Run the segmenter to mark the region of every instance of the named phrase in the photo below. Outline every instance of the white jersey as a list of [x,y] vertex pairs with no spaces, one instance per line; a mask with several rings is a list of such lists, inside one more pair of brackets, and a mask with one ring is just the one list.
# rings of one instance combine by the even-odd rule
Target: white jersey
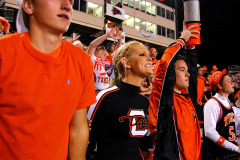
[[235,116],[236,121],[235,121],[236,135],[236,142],[240,142],[240,107],[236,106],[233,106],[233,108]]
[[94,80],[95,86],[95,90],[101,90],[105,89],[109,87],[110,78],[107,73],[105,69],[105,65],[108,64],[110,64],[110,62],[107,58],[103,57],[105,58],[100,58],[93,55],[91,58],[93,63]]
[[[216,129],[216,126],[218,121],[221,117],[221,110],[217,101],[212,99],[211,99],[205,104],[204,109],[204,128],[205,136],[216,144],[220,137],[220,136]],[[230,109],[231,107],[230,101],[228,100],[229,99],[221,96],[222,95],[216,94],[214,97],[222,103],[225,107]],[[224,144],[221,146],[229,150],[237,152],[239,147],[232,143],[227,140],[225,140]]]

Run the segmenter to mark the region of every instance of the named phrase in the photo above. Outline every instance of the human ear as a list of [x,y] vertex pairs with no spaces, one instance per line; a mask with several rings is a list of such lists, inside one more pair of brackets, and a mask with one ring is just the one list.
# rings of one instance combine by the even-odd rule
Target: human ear
[[128,69],[131,68],[130,64],[128,63],[128,59],[126,57],[122,57],[124,58],[121,58],[121,63],[123,64],[124,68]]
[[25,12],[29,15],[33,14],[33,4],[31,0],[23,0],[22,2],[22,6]]
[[222,90],[223,88],[221,84],[218,84],[218,88]]

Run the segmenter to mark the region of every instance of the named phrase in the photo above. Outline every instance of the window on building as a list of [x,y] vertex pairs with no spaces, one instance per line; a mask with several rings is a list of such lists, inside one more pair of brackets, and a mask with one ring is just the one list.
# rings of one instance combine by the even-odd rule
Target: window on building
[[146,22],[145,21],[138,18],[135,18],[135,28],[137,29],[141,29],[145,31],[146,31]]
[[123,0],[123,5],[129,6],[128,5],[128,0]]
[[175,39],[175,31],[170,29],[167,29],[167,37],[173,39]]
[[87,4],[86,0],[80,0],[80,11],[81,11],[86,13],[87,9]]
[[150,2],[146,2],[146,12],[147,14],[151,14],[151,3]]
[[174,13],[168,10],[166,12],[166,18],[170,20],[174,21]]
[[166,35],[166,28],[162,26],[159,26],[158,24],[157,28],[158,32],[159,33],[157,34],[165,37]]
[[125,14],[125,21],[124,19],[123,24],[131,27],[134,27],[134,17],[133,17],[129,15]]
[[86,4],[87,4],[86,0],[74,0],[73,9],[76,10],[81,11],[86,13]]
[[156,24],[154,24],[150,22],[146,22],[146,30],[147,32],[156,33]]
[[132,8],[134,8],[134,0],[128,0],[128,6]]
[[156,14],[156,5],[152,4],[151,5],[151,14],[155,16]]
[[141,5],[141,1],[139,0],[135,0],[135,8],[136,10],[140,10]]
[[147,1],[146,2],[146,12],[147,14],[156,15],[156,5],[153,4]]
[[165,17],[165,9],[159,6],[157,6],[157,14],[158,16]]
[[141,0],[141,10],[143,13],[144,11],[145,13],[146,7],[145,3],[146,4],[145,0]]
[[80,5],[79,0],[74,0],[73,9],[76,10],[80,10]]
[[102,6],[95,4],[91,2],[88,2],[88,14],[90,14],[98,17],[102,17]]
[[122,0],[112,0],[110,1],[112,5],[116,5],[122,2],[120,1]]

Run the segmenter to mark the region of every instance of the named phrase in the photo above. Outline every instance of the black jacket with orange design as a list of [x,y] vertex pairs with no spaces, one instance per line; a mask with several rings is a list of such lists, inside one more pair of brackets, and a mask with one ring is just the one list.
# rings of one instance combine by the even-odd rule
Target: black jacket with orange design
[[[198,121],[194,107],[197,103],[196,104],[197,94],[197,57],[196,53],[194,49],[190,50],[184,50],[185,41],[181,39],[178,39],[166,49],[162,58],[157,64],[157,70],[150,99],[149,114],[149,124],[151,133],[154,135],[156,134],[154,156],[154,160],[163,159],[175,160],[184,159],[198,159],[200,156],[201,142],[199,126]],[[174,94],[173,90],[175,83],[175,70],[173,65],[176,61],[178,55],[183,53],[186,59],[190,75],[189,80],[189,87],[185,93],[189,93],[186,96],[182,94],[180,95]],[[186,129],[192,128],[188,139],[188,133],[184,131]]]
[[87,115],[90,120],[92,120],[91,132],[90,133],[90,143],[88,147],[89,151],[93,151],[95,148],[95,144],[97,144],[97,149],[96,160],[138,160],[143,159],[139,148],[141,141],[147,132],[148,126],[147,113],[149,102],[147,98],[139,93],[139,87],[129,84],[125,83],[121,81],[116,85],[107,89],[101,91],[97,96],[97,103],[90,106]]

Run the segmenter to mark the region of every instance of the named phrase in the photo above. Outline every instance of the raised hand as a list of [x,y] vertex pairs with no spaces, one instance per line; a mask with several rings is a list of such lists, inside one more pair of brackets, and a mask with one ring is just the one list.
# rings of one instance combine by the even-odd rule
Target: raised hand
[[198,38],[197,36],[192,33],[195,33],[200,34],[200,32],[196,30],[191,30],[194,28],[198,27],[198,25],[193,25],[188,28],[186,28],[186,23],[184,20],[183,25],[183,31],[180,37],[181,38],[182,38],[187,42],[191,37]]
[[118,26],[116,30],[116,35],[115,39],[117,40],[121,40],[122,38],[122,30],[121,32]]
[[116,32],[118,27],[115,27],[111,29],[112,30],[107,33],[108,37],[112,38],[116,40],[116,36],[115,32]]

